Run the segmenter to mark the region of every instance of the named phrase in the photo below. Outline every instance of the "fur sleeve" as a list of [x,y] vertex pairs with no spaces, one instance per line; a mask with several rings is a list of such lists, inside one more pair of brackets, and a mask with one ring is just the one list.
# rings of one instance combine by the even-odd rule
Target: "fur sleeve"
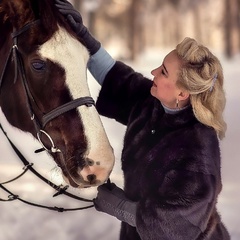
[[133,69],[126,65],[121,62],[116,62],[116,63],[107,75],[105,79],[96,104],[98,110],[100,114],[110,118],[114,118],[121,123],[126,125],[128,121],[129,116],[135,104],[150,95],[150,89],[152,82],[139,73],[136,73]]

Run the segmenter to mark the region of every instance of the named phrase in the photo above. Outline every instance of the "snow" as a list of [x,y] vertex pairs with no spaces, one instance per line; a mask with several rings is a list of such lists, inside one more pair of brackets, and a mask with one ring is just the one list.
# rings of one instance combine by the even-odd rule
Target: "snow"
[[[106,214],[98,212],[93,208],[81,211],[77,211],[60,213],[30,206],[18,201],[0,202],[0,240],[67,240],[117,240],[119,235],[120,224],[118,220]],[[238,173],[240,165],[239,159],[240,149],[239,145],[240,141],[240,128],[238,124],[240,120],[240,96],[238,92],[240,88],[240,56],[236,56],[233,60],[228,61],[222,57],[220,58],[224,69],[225,77],[225,86],[227,97],[227,104],[225,114],[226,120],[228,124],[228,129],[226,137],[221,143],[222,155],[222,167],[223,189],[219,197],[218,208],[223,220],[231,235],[232,240],[240,240],[239,220],[240,206],[240,176]],[[51,198],[55,191],[44,183],[39,180],[32,173],[28,173],[15,182],[7,185],[7,186],[14,194],[18,194],[21,198],[49,206],[58,206],[66,208],[82,207],[88,204],[62,196]],[[32,139],[30,135],[23,134],[19,131],[10,127],[1,112],[0,121],[9,136],[28,160],[34,163],[34,168],[52,181],[58,184],[62,184],[62,179],[58,169],[46,153],[35,154],[34,151],[41,146]],[[111,180],[121,187],[123,183],[120,162],[120,156],[123,136],[125,131],[125,127],[112,120],[102,118],[102,120],[116,156],[116,162],[111,176]],[[22,164],[13,151],[2,132],[0,130],[0,182],[3,182],[14,177],[22,172]],[[157,55],[159,49],[147,53],[137,62],[131,64],[135,69],[150,77],[150,71],[162,62],[162,55]],[[71,193],[91,199],[95,197],[96,193],[96,189],[78,190],[70,188]],[[95,99],[100,88],[89,74],[89,83],[90,89]],[[0,198],[7,199],[8,195],[0,188]]]

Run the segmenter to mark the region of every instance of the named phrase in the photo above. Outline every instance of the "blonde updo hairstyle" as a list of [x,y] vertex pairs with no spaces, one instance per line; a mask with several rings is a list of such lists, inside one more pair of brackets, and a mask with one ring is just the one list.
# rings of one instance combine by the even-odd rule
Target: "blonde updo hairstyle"
[[223,88],[223,71],[219,60],[204,46],[198,43],[193,39],[189,38],[185,38],[181,43],[177,45],[176,50],[178,56],[182,62],[182,66],[177,83],[178,87],[185,89],[190,93],[190,101],[196,118],[202,123],[215,129],[219,138],[221,139],[225,136],[226,124],[223,118],[223,111],[225,107],[226,100]]

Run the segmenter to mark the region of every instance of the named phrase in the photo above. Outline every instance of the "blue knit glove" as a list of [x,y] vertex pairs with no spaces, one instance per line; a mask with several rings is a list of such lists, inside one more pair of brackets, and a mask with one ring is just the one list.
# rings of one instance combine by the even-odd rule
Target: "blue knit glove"
[[97,197],[94,201],[94,205],[97,211],[105,212],[106,213],[110,215],[115,217],[121,221],[125,222],[132,226],[136,227],[136,214],[137,202],[133,202],[126,198],[124,191],[116,186],[114,183],[109,184],[109,182],[98,187],[98,192]]
[[89,51],[91,55],[95,54],[99,49],[101,46],[100,42],[95,39],[90,33],[87,28],[87,27],[84,26],[82,18],[79,12],[73,7],[71,3],[66,0],[55,0],[55,4],[59,11],[67,20],[69,24],[78,37],[81,38],[84,44]]

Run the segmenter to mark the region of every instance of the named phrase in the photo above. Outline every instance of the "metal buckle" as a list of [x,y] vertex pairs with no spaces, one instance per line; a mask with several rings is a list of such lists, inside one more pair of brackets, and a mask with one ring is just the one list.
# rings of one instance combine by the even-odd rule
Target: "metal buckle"
[[[37,137],[39,141],[45,150],[49,152],[56,153],[61,152],[61,150],[56,147],[55,146],[53,141],[49,134],[47,133],[43,130],[39,130],[38,134],[37,132]],[[49,140],[51,144],[52,145],[50,149],[47,148],[44,144],[41,139],[41,134],[44,134]]]

